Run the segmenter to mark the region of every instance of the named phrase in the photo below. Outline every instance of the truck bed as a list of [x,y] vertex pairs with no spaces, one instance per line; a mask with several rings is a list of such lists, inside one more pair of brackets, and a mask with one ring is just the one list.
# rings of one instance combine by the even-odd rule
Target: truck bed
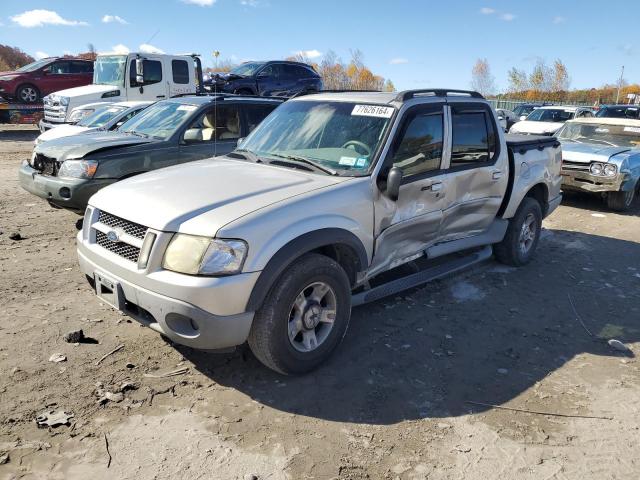
[[507,147],[519,153],[524,153],[529,150],[536,149],[542,149],[549,146],[556,147],[559,145],[557,138],[553,136],[520,135],[516,134],[506,134],[505,136]]

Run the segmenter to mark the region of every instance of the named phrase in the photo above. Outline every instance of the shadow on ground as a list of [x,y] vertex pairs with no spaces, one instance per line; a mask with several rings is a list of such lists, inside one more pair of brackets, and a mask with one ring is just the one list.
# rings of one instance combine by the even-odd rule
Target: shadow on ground
[[[283,377],[263,367],[246,348],[232,355],[214,355],[176,346],[198,369],[217,383],[239,390],[257,401],[276,409],[326,420],[379,424],[390,424],[409,419],[456,416],[484,410],[466,403],[470,400],[500,405],[513,399],[580,353],[586,352],[594,355],[623,356],[605,343],[611,337],[627,343],[640,341],[639,309],[640,291],[640,244],[611,238],[559,230],[546,230],[540,245],[536,259],[526,267],[514,269],[492,262],[465,274],[409,291],[398,297],[354,309],[350,328],[344,341],[326,364],[312,373],[298,377]],[[616,255],[599,256],[602,251],[616,252]],[[573,311],[572,301],[584,327]]]
[[35,129],[11,130],[7,130],[0,132],[0,141],[34,141],[40,134],[39,130]]

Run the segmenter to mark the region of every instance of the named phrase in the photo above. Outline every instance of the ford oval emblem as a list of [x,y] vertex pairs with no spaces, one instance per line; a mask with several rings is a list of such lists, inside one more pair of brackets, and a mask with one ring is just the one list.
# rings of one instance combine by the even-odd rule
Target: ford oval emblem
[[119,233],[114,230],[110,230],[106,235],[108,240],[112,242],[118,242],[119,240]]

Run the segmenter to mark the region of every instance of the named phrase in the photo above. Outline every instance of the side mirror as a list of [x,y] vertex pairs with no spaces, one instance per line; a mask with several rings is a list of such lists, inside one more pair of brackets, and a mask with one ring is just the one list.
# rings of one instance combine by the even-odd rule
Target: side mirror
[[401,183],[403,174],[401,169],[397,167],[393,167],[389,172],[387,178],[387,183],[385,193],[388,198],[394,201],[398,200],[400,188]]
[[238,149],[240,147],[242,142],[243,142],[245,138],[243,137],[239,137],[237,141],[237,145]]
[[141,58],[136,58],[135,64],[136,72],[136,81],[139,85],[144,83],[144,69],[143,64],[144,60]]
[[527,115],[522,115],[521,117],[520,115],[520,120],[522,121],[526,119],[527,117]]
[[183,137],[183,143],[186,144],[199,142],[203,141],[202,130],[198,128],[192,128],[186,130]]

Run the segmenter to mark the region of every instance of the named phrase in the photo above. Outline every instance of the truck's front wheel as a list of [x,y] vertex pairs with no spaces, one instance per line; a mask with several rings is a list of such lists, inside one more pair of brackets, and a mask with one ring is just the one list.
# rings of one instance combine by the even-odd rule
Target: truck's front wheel
[[529,262],[532,258],[536,248],[541,233],[542,217],[541,205],[535,199],[525,196],[514,217],[510,220],[505,236],[501,242],[494,245],[494,252],[496,259],[502,263],[513,266],[522,266]]
[[284,374],[297,374],[306,372],[315,368],[327,358],[341,341],[345,334],[349,323],[351,292],[349,280],[345,272],[337,262],[326,256],[312,253],[303,256],[284,271],[270,291],[263,305],[257,312],[248,339],[249,346],[256,357],[267,367]]

